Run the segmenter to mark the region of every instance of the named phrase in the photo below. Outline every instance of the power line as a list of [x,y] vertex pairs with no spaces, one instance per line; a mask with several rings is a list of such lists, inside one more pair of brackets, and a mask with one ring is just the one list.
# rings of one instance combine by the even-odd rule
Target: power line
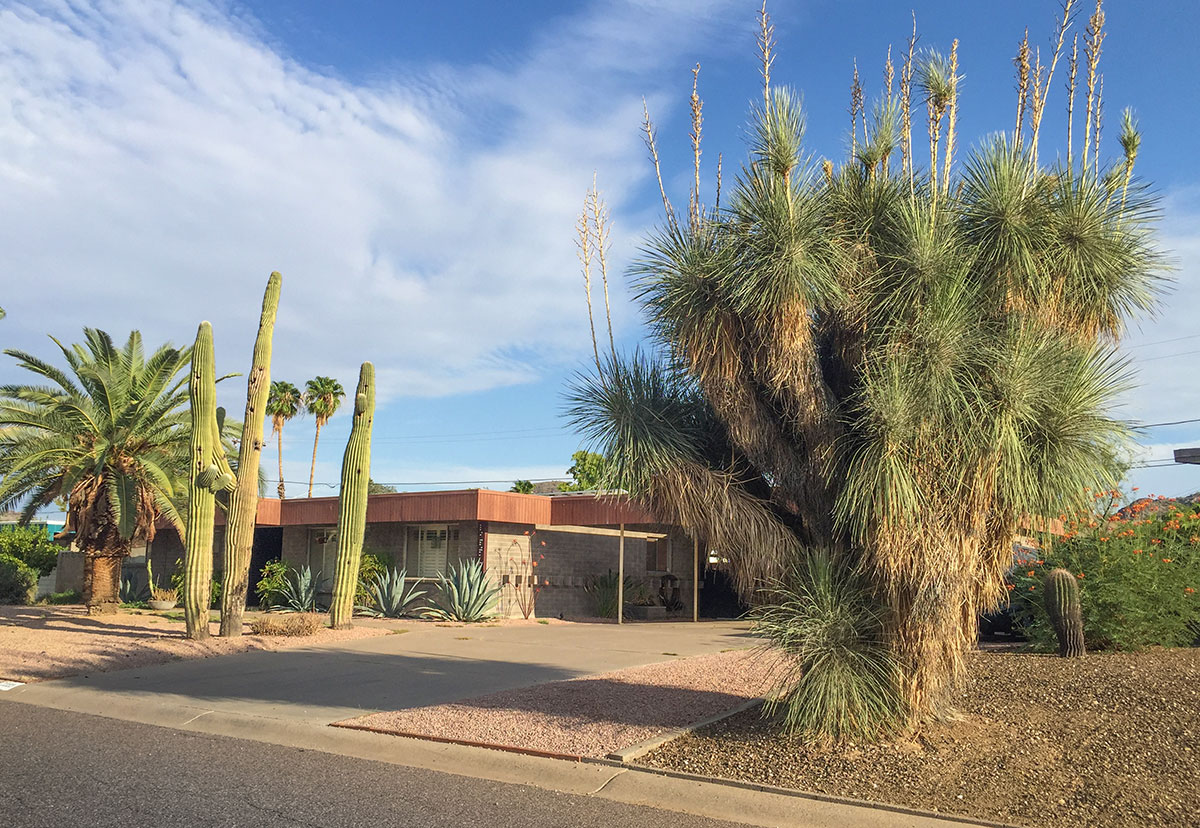
[[[512,483],[518,478],[511,478],[487,480],[424,481],[392,482],[373,481],[379,485],[396,486],[441,485],[463,485],[475,483],[485,483],[489,484]],[[521,478],[534,482],[548,482],[561,481],[563,477],[554,477],[550,478]],[[317,481],[312,485],[330,488],[337,488],[339,484],[335,484]],[[288,485],[308,485],[308,480],[298,480],[288,481],[283,482]],[[278,482],[267,479],[266,483]]]
[[1200,334],[1188,335],[1167,339],[1133,345],[1126,346],[1126,349],[1129,350],[1157,345],[1170,343],[1198,338],[1200,338]]
[[1140,425],[1132,426],[1136,429],[1144,429],[1194,423],[1200,422],[1200,418],[1189,419]]
[[1144,358],[1139,358],[1135,357],[1135,360],[1141,362],[1154,361],[1169,358],[1200,354],[1200,350],[1194,350],[1192,351],[1183,352]]

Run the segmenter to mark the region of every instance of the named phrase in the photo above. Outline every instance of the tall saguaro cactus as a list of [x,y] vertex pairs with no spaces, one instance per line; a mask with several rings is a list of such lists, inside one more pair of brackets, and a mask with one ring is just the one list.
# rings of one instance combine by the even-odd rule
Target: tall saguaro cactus
[[338,544],[335,581],[331,606],[331,626],[336,629],[350,627],[365,530],[370,462],[371,434],[375,401],[374,368],[371,362],[364,362],[361,368],[354,409],[354,419],[343,460],[339,501]]
[[1075,577],[1065,569],[1056,568],[1047,575],[1044,584],[1044,597],[1046,609],[1057,636],[1059,644],[1059,655],[1063,657],[1080,657],[1085,655],[1085,645],[1079,588]]
[[263,299],[260,323],[247,384],[247,399],[237,466],[236,485],[230,497],[222,560],[225,581],[222,596],[220,635],[227,637],[241,636],[258,503],[258,479],[263,443],[265,409],[271,382],[270,378],[273,332],[281,289],[281,275],[277,272],[271,272]]
[[213,562],[213,543],[216,491],[233,489],[236,480],[224,456],[216,407],[215,368],[212,329],[210,323],[206,321],[200,324],[193,349],[189,388],[191,420],[190,464],[184,571],[184,605],[187,636],[192,639],[208,638]]

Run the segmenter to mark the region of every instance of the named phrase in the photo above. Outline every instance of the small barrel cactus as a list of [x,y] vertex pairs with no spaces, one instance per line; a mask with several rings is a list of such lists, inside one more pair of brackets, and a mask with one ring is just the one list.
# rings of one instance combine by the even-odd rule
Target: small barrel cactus
[[1058,639],[1059,645],[1059,655],[1063,657],[1082,657],[1085,653],[1085,647],[1081,606],[1078,583],[1074,575],[1065,569],[1056,568],[1046,576],[1044,584],[1045,607]]

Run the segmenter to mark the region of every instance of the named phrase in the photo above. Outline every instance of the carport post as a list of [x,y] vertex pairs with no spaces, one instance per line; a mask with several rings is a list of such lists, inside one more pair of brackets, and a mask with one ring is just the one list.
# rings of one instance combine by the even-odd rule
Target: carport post
[[698,583],[700,575],[700,558],[698,536],[694,537],[694,554],[693,558],[694,566],[693,589],[693,622],[698,622]]
[[623,578],[625,555],[625,523],[620,524],[619,545],[618,593],[617,620],[617,624],[623,624]]

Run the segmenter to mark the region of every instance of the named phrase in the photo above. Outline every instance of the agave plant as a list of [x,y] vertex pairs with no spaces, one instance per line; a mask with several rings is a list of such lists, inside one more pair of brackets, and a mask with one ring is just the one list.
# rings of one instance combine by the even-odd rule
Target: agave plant
[[148,602],[151,598],[150,583],[142,583],[134,574],[122,579],[119,588],[119,599],[122,604],[136,604]]
[[439,573],[438,577],[441,595],[433,601],[434,607],[425,612],[425,617],[436,619],[466,622],[478,621],[493,614],[497,607],[501,589],[489,581],[480,562],[472,560],[461,562],[458,567],[450,566],[448,575]]
[[277,612],[323,612],[326,608],[318,604],[317,597],[322,582],[319,570],[315,575],[307,565],[300,569],[289,572],[282,588],[277,597],[278,602],[272,604],[271,610]]
[[370,605],[356,605],[356,611],[363,615],[375,617],[402,618],[417,599],[425,594],[425,590],[417,590],[415,585],[406,585],[406,570],[391,568],[375,574],[369,586]]

